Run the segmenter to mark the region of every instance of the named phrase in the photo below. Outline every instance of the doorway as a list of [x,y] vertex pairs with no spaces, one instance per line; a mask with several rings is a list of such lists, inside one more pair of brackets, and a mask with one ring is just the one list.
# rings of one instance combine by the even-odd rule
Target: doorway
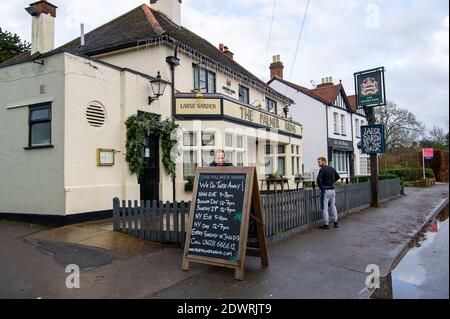
[[[144,169],[143,174],[139,177],[140,191],[140,200],[155,200],[159,201],[160,166],[159,145],[159,136],[155,135],[149,135],[144,142]],[[153,115],[159,119],[159,115]],[[143,114],[140,111],[139,114]]]

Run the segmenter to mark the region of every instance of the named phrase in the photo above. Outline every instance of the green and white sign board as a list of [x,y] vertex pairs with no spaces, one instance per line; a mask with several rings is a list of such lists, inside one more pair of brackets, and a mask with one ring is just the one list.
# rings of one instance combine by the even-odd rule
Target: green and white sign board
[[355,87],[357,104],[358,108],[380,106],[385,104],[385,96],[384,73],[384,67],[358,72],[354,74],[355,80]]

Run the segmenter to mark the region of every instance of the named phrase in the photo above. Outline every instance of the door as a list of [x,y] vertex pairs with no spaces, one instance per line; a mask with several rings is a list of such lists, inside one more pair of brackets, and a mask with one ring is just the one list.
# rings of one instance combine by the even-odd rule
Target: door
[[143,174],[140,178],[140,186],[141,200],[159,200],[159,162],[160,164],[159,155],[159,137],[154,135],[152,136],[148,136],[145,142],[145,147],[144,151],[145,155],[145,166]]

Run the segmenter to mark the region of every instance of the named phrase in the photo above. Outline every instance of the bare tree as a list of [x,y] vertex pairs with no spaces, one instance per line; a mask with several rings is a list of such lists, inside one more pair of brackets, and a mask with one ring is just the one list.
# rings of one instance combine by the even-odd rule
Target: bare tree
[[385,128],[386,147],[388,151],[394,148],[411,146],[413,142],[420,140],[424,135],[426,131],[424,124],[417,120],[416,116],[408,110],[400,107],[393,101],[388,101],[386,105],[380,107],[375,110],[375,115],[378,123],[384,124]]
[[447,139],[448,137],[446,132],[442,128],[434,126],[430,131],[429,129],[429,135],[428,140],[433,141],[431,142],[439,143],[444,145],[447,143]]

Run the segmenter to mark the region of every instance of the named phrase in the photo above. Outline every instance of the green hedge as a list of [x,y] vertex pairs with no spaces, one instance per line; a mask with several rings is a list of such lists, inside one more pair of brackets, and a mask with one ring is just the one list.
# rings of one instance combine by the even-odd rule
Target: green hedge
[[[399,169],[388,170],[387,173],[390,174],[394,174],[399,177],[404,179],[406,181],[414,181],[421,180],[423,177],[423,169],[421,168],[401,168]],[[434,173],[432,169],[428,168],[427,170],[426,168],[425,174],[427,178],[435,178]]]
[[[388,173],[384,173],[386,174],[380,174],[378,177],[379,180],[386,180],[398,178],[398,176],[394,174]],[[368,182],[370,180],[370,176],[356,176],[357,182],[360,183]]]

